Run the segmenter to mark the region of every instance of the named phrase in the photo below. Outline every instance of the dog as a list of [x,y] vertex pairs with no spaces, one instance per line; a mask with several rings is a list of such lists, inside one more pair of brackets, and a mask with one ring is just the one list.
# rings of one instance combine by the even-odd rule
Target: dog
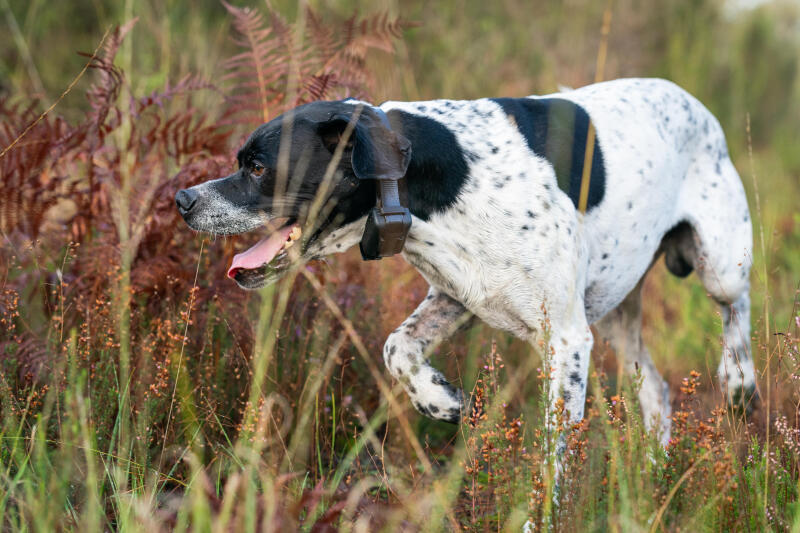
[[[419,307],[388,337],[382,353],[387,369],[404,387],[417,411],[432,418],[458,423],[464,412],[464,395],[426,360],[432,348],[471,316],[538,346],[547,338],[551,372],[550,404],[562,400],[572,422],[583,418],[590,354],[595,339],[609,342],[629,373],[640,375],[639,399],[645,423],[666,445],[670,432],[670,393],[642,341],[642,280],[662,253],[669,272],[682,278],[695,271],[709,295],[719,304],[722,317],[723,352],[717,375],[730,400],[755,391],[755,373],[750,350],[749,272],[752,261],[752,226],[744,189],[728,153],[725,137],[718,121],[698,100],[668,80],[623,78],[546,96],[384,103],[379,106],[356,100],[308,103],[255,129],[237,155],[239,169],[231,175],[177,192],[177,208],[191,229],[218,234],[237,234],[272,225],[265,238],[233,260],[228,274],[245,290],[272,283],[293,264],[345,251],[362,241],[368,214],[375,208],[380,180],[399,176],[412,222],[401,253],[431,285]],[[315,198],[322,197],[325,207],[311,224]]]

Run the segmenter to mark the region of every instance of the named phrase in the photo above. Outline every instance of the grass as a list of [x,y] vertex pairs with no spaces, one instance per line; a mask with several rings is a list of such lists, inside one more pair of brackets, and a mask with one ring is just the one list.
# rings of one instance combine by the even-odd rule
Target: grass
[[[481,324],[457,334],[434,353],[435,365],[470,391],[482,410],[457,427],[420,417],[381,366],[381,342],[426,294],[422,278],[398,258],[364,264],[354,252],[299,268],[276,285],[248,295],[228,285],[221,274],[236,242],[180,231],[169,201],[159,203],[157,188],[222,175],[241,131],[235,127],[220,142],[174,155],[167,135],[140,143],[149,120],[166,119],[186,107],[225,114],[219,96],[196,90],[135,114],[126,110],[99,152],[81,148],[82,159],[49,154],[25,176],[28,189],[46,197],[47,175],[98,181],[96,219],[62,222],[50,209],[36,235],[4,203],[0,266],[0,524],[7,531],[314,530],[520,530],[526,521],[561,531],[725,531],[800,530],[797,499],[800,467],[800,314],[798,309],[800,168],[793,143],[800,86],[789,65],[800,58],[800,43],[782,30],[791,11],[779,5],[725,20],[716,1],[653,5],[649,16],[619,0],[611,22],[606,78],[631,73],[664,75],[693,90],[721,118],[751,202],[756,242],[752,280],[753,348],[764,404],[746,418],[727,410],[713,378],[721,349],[719,313],[696,279],[677,280],[659,262],[645,284],[645,338],[657,365],[671,385],[674,438],[665,452],[644,429],[636,402],[637,380],[622,377],[612,351],[595,346],[585,421],[567,428],[562,412],[548,413],[542,401],[549,382],[541,351]],[[410,3],[400,13],[421,23],[393,48],[365,59],[375,81],[367,90],[377,99],[408,95],[468,97],[554,90],[556,81],[576,86],[591,81],[600,32],[603,6],[538,5],[533,31],[523,3],[467,3],[457,9]],[[101,28],[83,48],[92,50],[110,22],[138,16],[161,24],[136,24],[116,62],[126,75],[121,98],[149,94],[169,78],[210,71],[203,60],[234,54],[214,23],[227,15],[214,4],[192,13],[131,0],[122,5],[97,3],[87,27]],[[64,78],[58,78],[56,59],[46,60],[41,42],[51,14],[35,1],[28,7],[0,4],[18,20],[18,37],[28,42],[30,61],[2,64],[17,99],[29,83],[45,85],[51,94],[13,133],[41,114],[81,68],[84,59]],[[546,451],[563,432],[569,445],[557,506],[553,506],[554,476]],[[73,90],[54,110],[74,122],[88,113]],[[501,57],[502,80],[487,66],[486,57]],[[27,140],[44,138],[50,114]],[[751,61],[776,51],[773,68]],[[546,416],[554,417],[555,435],[543,431]],[[348,12],[358,3],[342,2],[330,10]],[[297,11],[289,2],[275,5],[286,14]],[[718,39],[730,40],[729,54],[721,53]],[[221,130],[199,130],[204,141]]]

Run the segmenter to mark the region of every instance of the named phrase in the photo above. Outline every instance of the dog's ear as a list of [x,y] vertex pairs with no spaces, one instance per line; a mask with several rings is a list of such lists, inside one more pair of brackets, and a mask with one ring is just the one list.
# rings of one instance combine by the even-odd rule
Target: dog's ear
[[[406,138],[392,130],[374,116],[374,112],[364,109],[359,116],[345,147],[345,158],[349,151],[353,171],[358,179],[399,179],[404,176],[411,159],[411,144]],[[333,153],[343,138],[348,124],[354,118],[352,114],[341,113],[318,125],[318,132],[325,146]]]

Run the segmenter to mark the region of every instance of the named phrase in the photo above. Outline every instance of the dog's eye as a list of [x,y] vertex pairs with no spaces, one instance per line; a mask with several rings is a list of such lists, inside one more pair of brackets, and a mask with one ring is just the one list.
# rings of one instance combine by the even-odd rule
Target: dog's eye
[[264,174],[265,168],[263,165],[258,162],[253,162],[252,165],[252,172],[251,170],[252,175],[256,177],[260,177]]

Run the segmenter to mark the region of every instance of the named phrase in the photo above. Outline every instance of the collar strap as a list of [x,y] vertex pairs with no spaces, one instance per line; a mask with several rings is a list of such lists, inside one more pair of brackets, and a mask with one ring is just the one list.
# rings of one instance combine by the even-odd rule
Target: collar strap
[[[367,217],[365,228],[360,244],[360,251],[364,260],[376,260],[400,253],[403,249],[406,238],[411,226],[411,214],[403,199],[406,186],[405,176],[398,179],[379,179],[376,187],[377,205],[373,207]],[[373,110],[387,129],[392,129],[387,116],[379,107],[373,106]]]

